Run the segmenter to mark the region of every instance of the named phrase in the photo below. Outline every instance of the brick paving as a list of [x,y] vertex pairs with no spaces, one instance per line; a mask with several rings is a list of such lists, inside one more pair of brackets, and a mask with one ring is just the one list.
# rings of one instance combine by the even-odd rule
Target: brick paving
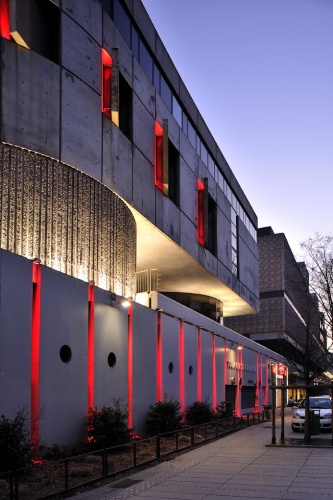
[[[177,455],[172,459],[149,468],[128,474],[121,479],[83,493],[79,493],[72,497],[73,500],[107,500],[111,499],[164,500],[219,500],[240,498],[247,499],[279,499],[288,500],[301,499],[305,500],[333,498],[333,447],[281,446],[269,446],[271,442],[271,428],[267,422],[243,430],[183,454]],[[285,429],[285,437],[289,439],[302,438],[302,434],[298,435],[291,432],[288,422]],[[321,436],[327,440],[331,435]]]

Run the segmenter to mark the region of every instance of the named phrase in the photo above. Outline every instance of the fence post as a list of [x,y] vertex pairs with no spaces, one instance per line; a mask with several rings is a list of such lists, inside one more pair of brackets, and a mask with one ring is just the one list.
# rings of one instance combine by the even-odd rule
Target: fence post
[[194,437],[194,427],[192,427],[191,430],[191,446],[194,446],[195,442]]
[[249,414],[247,414],[247,426],[248,428],[250,424],[249,421]]
[[65,490],[67,493],[68,489],[68,459],[65,459],[64,465],[65,467]]
[[160,435],[156,436],[156,458],[159,459],[160,457],[160,436],[158,436]]
[[233,417],[234,423],[234,430],[236,430],[236,416]]
[[137,456],[136,452],[137,450],[136,443],[134,440],[133,445],[133,464],[135,468],[137,461]]
[[107,451],[104,447],[103,454],[103,477],[107,477],[108,475],[108,464],[107,455]]
[[179,434],[177,429],[176,434],[176,451],[180,450],[179,449]]

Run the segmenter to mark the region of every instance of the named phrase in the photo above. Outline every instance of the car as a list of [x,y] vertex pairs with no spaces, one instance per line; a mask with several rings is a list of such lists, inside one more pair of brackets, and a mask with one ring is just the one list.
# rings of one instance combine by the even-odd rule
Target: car
[[[332,430],[332,403],[331,396],[309,396],[309,406],[310,410],[319,410],[320,418],[320,430]],[[297,408],[294,412],[292,416],[292,430],[295,432],[305,429],[305,417],[306,399],[303,399],[300,403]]]

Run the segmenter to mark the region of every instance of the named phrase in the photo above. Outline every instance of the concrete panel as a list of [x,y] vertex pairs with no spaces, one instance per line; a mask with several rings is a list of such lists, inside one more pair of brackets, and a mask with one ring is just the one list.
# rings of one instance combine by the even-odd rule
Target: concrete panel
[[215,140],[214,139],[205,121],[200,112],[198,112],[198,129],[201,137],[209,151],[215,156],[216,146]]
[[222,211],[218,207],[217,212],[217,256],[219,261],[224,264],[227,268],[231,269],[231,225],[230,221]]
[[204,267],[207,270],[214,276],[218,275],[217,274],[218,266],[218,261],[216,257],[212,254],[204,247],[201,245],[199,245],[198,252],[198,260]]
[[133,4],[133,14],[137,24],[142,33],[144,33],[146,42],[155,55],[155,35],[156,33],[155,28],[151,21],[149,16],[142,3],[134,1]]
[[196,259],[198,259],[199,244],[197,238],[197,228],[196,224],[187,217],[180,211],[180,241],[179,243],[181,247]]
[[180,160],[180,208],[183,213],[195,224],[197,224],[197,220],[198,208],[197,204],[198,194],[198,178],[191,169],[185,162],[182,157]]
[[199,176],[198,155],[196,151],[185,135],[181,130],[180,133],[180,154],[185,163],[186,163],[196,176],[197,177]]
[[132,76],[132,53],[130,49],[127,44],[118,31],[108,15],[103,15],[103,47],[111,56],[111,50],[114,48],[118,48],[118,53],[122,55],[118,58],[119,69],[123,76],[132,88],[133,79]]
[[157,292],[150,292],[151,305],[152,309],[161,309],[168,314],[179,318],[183,318],[183,306],[179,303],[169,298],[164,295]]
[[257,353],[245,347],[244,347],[242,351],[242,357],[244,368],[242,373],[243,385],[248,386],[254,386],[256,383],[256,371],[257,357]]
[[0,289],[1,293],[0,310],[0,412],[8,418],[14,418],[18,410],[24,408],[30,411],[31,362],[32,282],[32,264],[30,260],[17,256],[12,253],[0,250]]
[[[162,388],[162,392],[167,395],[169,399],[173,398],[178,401],[180,396],[179,389],[179,382],[180,376],[179,367],[179,330],[180,320],[162,314],[162,347],[163,351],[162,358],[162,375],[163,379]],[[171,369],[171,362],[172,364],[172,372]]]
[[198,375],[198,361],[197,344],[198,328],[183,322],[184,342],[184,377],[185,399],[184,403],[185,407],[198,399],[198,389],[197,385]]
[[154,120],[147,109],[135,94],[133,96],[133,142],[134,144],[148,160],[152,164],[154,164],[154,147],[155,135]]
[[215,339],[215,344],[216,366],[216,403],[218,404],[225,400],[225,392],[224,371],[224,364],[225,359],[224,344],[224,339],[220,337],[216,336]]
[[157,380],[156,376],[157,372],[156,362],[157,358],[157,319],[158,313],[147,308],[134,303],[133,306],[133,399],[133,420],[136,433],[144,433],[149,406],[155,404],[157,397]]
[[146,74],[137,60],[133,56],[133,72],[134,76],[133,81],[133,90],[140,100],[142,102],[153,118],[155,117],[156,93],[155,87],[151,83],[148,78]]
[[61,127],[61,161],[62,161],[82,170],[93,177],[99,180],[101,179],[101,137],[102,117],[100,95],[99,95],[68,71],[62,69],[62,104]]
[[181,102],[182,102],[187,114],[191,119],[194,125],[196,126],[197,124],[198,111],[193,99],[188,90],[182,79],[180,79],[180,90],[179,97]]
[[87,84],[98,93],[101,94],[101,50],[100,45],[68,16],[62,14],[61,20],[62,46],[61,60],[64,67]]
[[[95,406],[100,407],[104,405],[114,406],[117,400],[125,408],[127,407],[128,371],[128,363],[127,359],[128,347],[128,312],[126,308],[120,307],[112,307],[109,293],[105,291],[95,288]],[[109,360],[109,354],[115,354],[115,365],[110,367]]]
[[163,194],[160,190],[156,189],[156,225],[168,236],[174,241],[179,244],[180,236],[180,212],[178,208],[168,197]]
[[132,144],[126,136],[122,133],[118,127],[111,122],[109,118],[103,115],[103,153],[102,176],[102,182],[113,190],[128,202],[132,204],[133,194],[132,171]]
[[62,0],[62,10],[73,19],[93,38],[102,46],[102,7],[101,3],[94,0],[80,0],[80,3],[75,0]]
[[151,222],[155,222],[155,194],[154,173],[154,169],[151,163],[142,155],[138,149],[134,148],[133,155],[133,206],[145,217]]
[[4,142],[19,145],[59,159],[59,122],[60,100],[60,68],[55,64],[47,59],[12,42],[2,39],[2,88],[1,114],[3,137]]
[[160,96],[156,91],[156,120],[161,124],[163,123],[163,119],[168,119],[168,136],[171,141],[179,151],[179,131],[180,129],[178,124],[171,112],[165,104]]
[[167,51],[161,39],[156,32],[155,44],[156,42],[156,56],[169,80],[171,85],[178,95],[179,94],[180,82],[180,77],[178,72]]
[[[87,342],[88,320],[87,284],[56,271],[42,266],[41,301],[41,319],[40,334],[41,338],[40,359],[40,406],[43,412],[40,422],[40,435],[42,442],[51,447],[55,443],[60,446],[81,443],[85,436],[85,416],[87,409]],[[63,362],[60,357],[60,348],[65,345],[69,346],[72,356],[69,362]]]
[[211,332],[201,329],[201,350],[202,390],[202,400],[212,403],[212,336]]

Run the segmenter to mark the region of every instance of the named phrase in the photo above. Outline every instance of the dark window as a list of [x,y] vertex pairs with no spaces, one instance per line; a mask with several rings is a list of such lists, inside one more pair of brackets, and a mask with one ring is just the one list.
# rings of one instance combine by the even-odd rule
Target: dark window
[[132,34],[131,45],[132,51],[135,57],[139,60],[139,37],[137,32],[133,25],[132,28]]
[[120,4],[119,0],[114,0],[114,22],[125,41],[130,47],[131,37],[131,23],[129,18],[123,7]]
[[162,98],[162,99],[167,106],[170,111],[171,111],[172,107],[172,95],[171,90],[169,86],[161,74],[161,85],[160,94]]
[[[26,41],[28,46],[34,51],[58,64],[59,60],[59,42],[60,20],[60,9],[50,1],[42,0],[35,0],[30,2],[29,7],[30,7],[25,13],[21,4],[18,8],[18,23],[23,27],[22,38]],[[31,26],[30,24],[30,29],[26,36],[24,34],[26,23],[25,14],[30,14]]]
[[156,90],[160,93],[160,72],[155,63],[154,66],[153,73],[154,71],[153,78],[153,83]]
[[140,38],[139,45],[139,59],[140,63],[146,74],[151,82],[153,81],[153,62],[152,58],[144,44]]
[[123,76],[119,72],[119,127],[122,132],[132,141],[132,89]]
[[169,140],[169,145],[168,149],[169,155],[169,198],[179,207],[179,153],[173,144]]
[[111,1],[113,0],[99,0],[102,5],[102,6],[108,14],[110,17],[112,12],[111,5]]
[[72,357],[72,353],[71,348],[67,345],[63,345],[60,350],[60,358],[63,363],[68,363],[70,362]]
[[188,122],[188,133],[187,135],[189,140],[194,148],[196,149],[196,133],[194,128],[190,122],[189,120]]
[[207,247],[210,252],[214,255],[216,255],[217,240],[216,233],[217,233],[216,228],[216,215],[217,213],[216,204],[212,197],[208,194],[208,230]]

